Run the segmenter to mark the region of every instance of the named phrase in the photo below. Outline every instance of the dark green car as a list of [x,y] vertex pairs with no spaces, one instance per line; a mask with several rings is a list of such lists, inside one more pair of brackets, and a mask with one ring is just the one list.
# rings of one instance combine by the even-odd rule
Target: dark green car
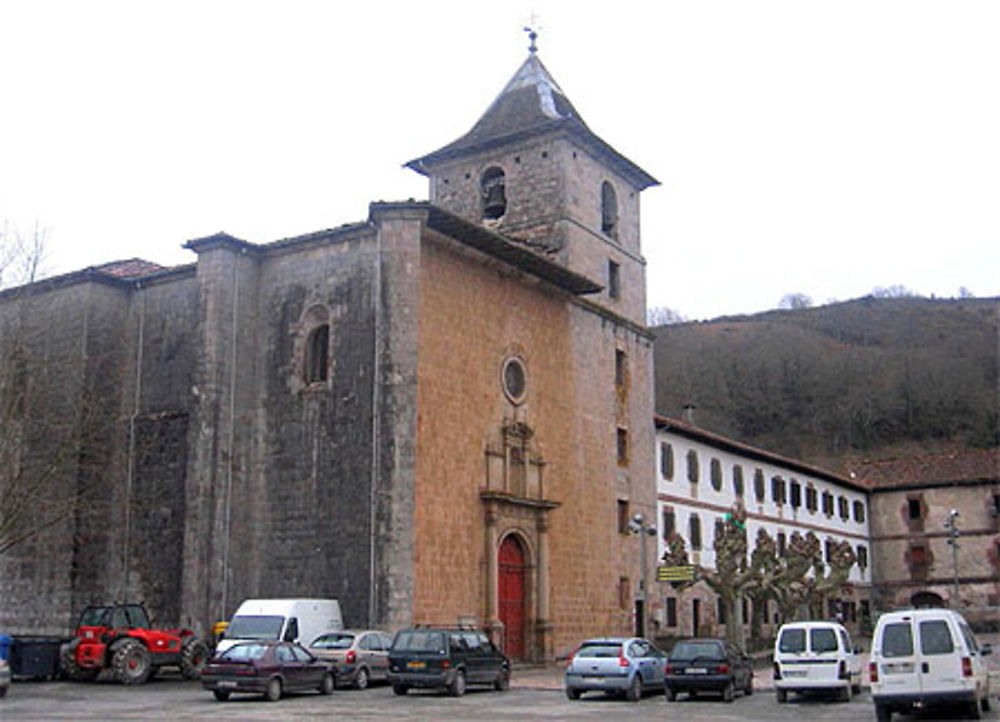
[[461,696],[469,685],[488,685],[499,691],[508,690],[510,681],[510,664],[508,659],[489,639],[485,632],[473,629],[434,627],[417,627],[398,632],[389,653],[389,680],[395,693],[402,696],[412,688],[433,688],[445,690],[452,696]]

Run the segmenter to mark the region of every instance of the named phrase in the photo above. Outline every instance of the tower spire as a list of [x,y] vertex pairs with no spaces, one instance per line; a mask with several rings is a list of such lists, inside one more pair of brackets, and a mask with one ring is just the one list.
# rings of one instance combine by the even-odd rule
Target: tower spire
[[528,35],[530,41],[529,48],[529,53],[533,55],[537,53],[537,47],[536,42],[538,35],[537,31],[533,28],[534,22],[534,17],[531,18],[532,25],[525,26],[523,29]]

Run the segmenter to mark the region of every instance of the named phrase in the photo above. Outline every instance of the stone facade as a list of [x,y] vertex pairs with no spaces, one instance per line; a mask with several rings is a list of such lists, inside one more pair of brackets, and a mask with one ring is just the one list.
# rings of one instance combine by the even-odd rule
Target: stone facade
[[[995,625],[1000,615],[1000,460],[995,449],[979,451],[966,450],[889,460],[867,462],[858,469],[875,483],[872,493],[872,535],[876,580],[874,591],[877,604],[884,609],[934,604],[957,608],[973,623]],[[958,513],[955,523],[959,532],[957,549],[953,548],[947,527],[952,509]]]
[[[16,456],[24,470],[50,456],[61,460],[45,492],[83,501],[73,511],[0,558],[0,628],[16,633],[66,633],[88,602],[144,601],[158,623],[207,630],[247,597],[306,596],[339,598],[347,624],[396,628],[415,622],[475,621],[489,626],[518,659],[564,656],[586,635],[629,631],[632,610],[621,589],[639,575],[634,539],[618,532],[617,511],[623,507],[653,515],[652,345],[644,322],[645,266],[639,247],[638,192],[655,181],[592,134],[562,98],[563,116],[532,106],[555,85],[533,55],[526,63],[531,92],[518,94],[521,114],[491,125],[486,144],[457,149],[443,165],[428,158],[418,169],[430,177],[432,202],[374,203],[366,221],[259,246],[221,233],[186,243],[197,261],[171,270],[136,261],[85,270],[0,295],[0,327],[5,355],[0,365],[0,391],[17,424]],[[506,169],[507,214],[498,220],[481,218],[481,188],[463,182],[498,164]],[[545,128],[532,125],[543,110]]]

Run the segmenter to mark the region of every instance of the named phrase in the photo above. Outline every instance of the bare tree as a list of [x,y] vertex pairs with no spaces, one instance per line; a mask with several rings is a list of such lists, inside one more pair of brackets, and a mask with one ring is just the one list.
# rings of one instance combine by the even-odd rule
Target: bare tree
[[810,308],[813,306],[813,299],[804,293],[797,292],[784,295],[779,302],[778,308],[794,310]]
[[658,326],[685,323],[688,319],[678,312],[668,307],[652,307],[647,310],[647,326]]
[[35,221],[32,233],[26,235],[10,222],[5,220],[0,231],[0,289],[30,283],[40,278],[44,257],[45,246],[48,230]]

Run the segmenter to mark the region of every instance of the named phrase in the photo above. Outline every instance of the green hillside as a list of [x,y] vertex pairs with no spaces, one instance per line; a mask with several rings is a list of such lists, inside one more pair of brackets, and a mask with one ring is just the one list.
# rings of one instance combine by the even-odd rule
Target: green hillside
[[836,469],[847,460],[891,447],[919,444],[921,448],[960,445],[986,447],[998,444],[998,330],[1000,299],[866,298],[819,307],[656,327],[655,350],[656,410],[668,416],[680,416],[686,403],[695,405],[695,420],[698,426],[783,454],[803,458]]

